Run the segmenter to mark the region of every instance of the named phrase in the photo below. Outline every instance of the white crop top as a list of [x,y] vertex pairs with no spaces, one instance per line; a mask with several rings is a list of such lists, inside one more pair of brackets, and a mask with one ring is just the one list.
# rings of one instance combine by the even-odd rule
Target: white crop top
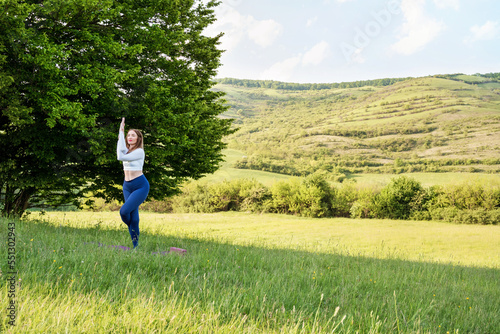
[[117,159],[123,162],[123,169],[130,171],[142,171],[144,163],[145,156],[145,152],[142,148],[138,148],[133,151],[129,153],[126,145],[124,133],[125,132],[119,131],[117,146]]

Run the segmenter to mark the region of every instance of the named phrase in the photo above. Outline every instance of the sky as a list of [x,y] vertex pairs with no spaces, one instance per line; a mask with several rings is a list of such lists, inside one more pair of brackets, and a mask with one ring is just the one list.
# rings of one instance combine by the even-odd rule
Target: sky
[[223,31],[220,48],[225,50],[221,58],[222,65],[218,71],[217,78],[229,77],[243,79],[271,80],[301,83],[329,83],[386,78],[417,77],[439,74],[463,73],[467,74],[500,72],[500,0],[260,0],[223,0],[215,11],[217,21],[206,29],[205,34],[212,37]]

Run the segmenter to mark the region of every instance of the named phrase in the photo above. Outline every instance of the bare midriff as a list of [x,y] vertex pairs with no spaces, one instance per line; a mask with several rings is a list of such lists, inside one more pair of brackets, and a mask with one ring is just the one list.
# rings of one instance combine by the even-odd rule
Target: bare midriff
[[125,177],[125,181],[130,181],[144,174],[142,173],[144,172],[137,170],[138,171],[130,170],[124,170]]

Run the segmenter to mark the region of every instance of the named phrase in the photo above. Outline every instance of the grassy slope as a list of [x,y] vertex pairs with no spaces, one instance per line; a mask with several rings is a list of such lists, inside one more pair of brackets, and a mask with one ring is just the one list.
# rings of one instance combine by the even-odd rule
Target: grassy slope
[[[235,125],[241,129],[228,138],[229,148],[242,150],[250,157],[267,157],[292,163],[305,163],[300,159],[327,161],[332,157],[351,157],[356,155],[358,159],[391,165],[398,159],[418,161],[448,159],[488,159],[497,158],[500,147],[500,92],[495,83],[481,84],[483,78],[478,78],[478,84],[468,84],[463,82],[439,78],[417,78],[385,87],[365,87],[349,89],[337,89],[310,91],[288,91],[258,88],[248,88],[220,84],[215,88],[225,91],[228,102],[232,107],[225,116],[235,118]],[[368,130],[376,134],[369,137],[337,135],[340,131]],[[498,171],[498,165],[475,165],[485,172]],[[454,171],[469,171],[470,166],[453,167]],[[401,147],[401,141],[414,140],[406,147]],[[411,133],[404,132],[409,129],[418,130]],[[370,168],[365,168],[364,172],[370,172]]]

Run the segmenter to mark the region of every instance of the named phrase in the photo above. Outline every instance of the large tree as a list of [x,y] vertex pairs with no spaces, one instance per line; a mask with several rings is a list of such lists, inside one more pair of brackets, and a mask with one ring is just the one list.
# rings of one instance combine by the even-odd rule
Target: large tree
[[219,37],[208,37],[203,34],[205,28],[215,20],[213,9],[218,3],[214,1],[186,0],[60,0],[42,1],[0,0],[0,181],[2,214],[19,215],[31,206],[42,204],[81,203],[84,196],[89,194],[109,200],[122,198],[119,185],[124,180],[121,165],[116,159],[115,145],[121,117],[126,117],[127,125],[143,130],[146,150],[145,173],[151,183],[150,198],[160,199],[177,192],[180,184],[188,178],[198,178],[217,169],[222,158],[223,136],[231,133],[230,121],[218,117],[226,108],[219,93],[209,90],[215,84],[212,80],[220,63]]

